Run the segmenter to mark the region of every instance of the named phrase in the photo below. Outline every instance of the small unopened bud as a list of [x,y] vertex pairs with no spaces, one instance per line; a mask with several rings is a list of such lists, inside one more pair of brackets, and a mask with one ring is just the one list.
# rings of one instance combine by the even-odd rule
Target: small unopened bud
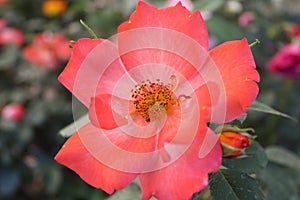
[[218,134],[223,150],[223,155],[226,157],[239,156],[245,149],[251,145],[250,135],[246,133],[232,132],[223,132]]

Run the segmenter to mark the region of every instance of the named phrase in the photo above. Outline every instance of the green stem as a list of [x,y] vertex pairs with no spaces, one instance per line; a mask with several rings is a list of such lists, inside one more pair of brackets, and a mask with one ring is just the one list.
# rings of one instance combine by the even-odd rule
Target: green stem
[[257,38],[255,41],[250,44],[249,45],[250,49],[251,48],[256,45],[261,43],[260,42]]
[[97,39],[98,37],[97,36],[94,32],[84,21],[80,19],[80,22],[82,25],[89,33],[92,37],[93,39]]

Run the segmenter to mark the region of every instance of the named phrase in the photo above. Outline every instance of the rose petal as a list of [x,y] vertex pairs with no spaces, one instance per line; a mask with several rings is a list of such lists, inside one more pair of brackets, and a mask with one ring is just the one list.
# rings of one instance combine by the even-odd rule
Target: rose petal
[[120,59],[117,59],[108,66],[103,72],[100,77],[97,89],[97,94],[112,94],[113,96],[128,100],[132,99],[131,98],[132,89],[134,89],[137,83],[131,76],[124,67]]
[[195,94],[197,97],[198,102],[199,106],[199,110],[201,111],[202,115],[202,117],[206,117],[205,121],[209,123],[212,119],[211,112],[211,107],[217,103],[219,98],[220,98],[220,89],[218,85],[216,83],[212,82],[208,82],[195,90]]
[[111,194],[116,190],[122,189],[132,182],[136,178],[137,174],[131,173],[127,173],[116,170],[109,167],[95,159],[91,153],[86,149],[81,140],[77,132],[69,138],[62,148],[58,153],[55,158],[56,161],[66,166],[74,171],[85,181],[89,184],[97,188],[101,188],[108,193]]
[[[125,73],[123,68],[120,62],[118,52],[115,45],[111,42],[107,40],[97,39],[81,39],[73,45],[74,49],[71,56],[70,60],[66,67],[59,77],[59,81],[77,97],[87,108],[90,104],[90,99],[98,94],[107,93],[106,89],[110,91],[113,83],[110,79],[114,80],[114,76],[107,78],[107,74],[108,75],[116,74],[118,78],[119,75]],[[100,82],[101,78],[106,80],[106,84],[101,85]],[[108,69],[113,67],[113,70]],[[106,78],[102,78],[103,75]]]
[[174,31],[183,33],[184,34],[196,41],[207,50],[208,48],[208,34],[206,26],[204,21],[199,11],[192,13],[184,7],[182,5],[180,2],[175,6],[162,9],[158,9],[155,7],[142,1],[139,1],[135,12],[133,13],[128,22],[125,22],[118,27],[118,33],[138,28],[152,27],[156,27],[174,30]]
[[154,161],[157,160],[157,156],[155,152],[156,136],[152,134],[152,133],[147,126],[144,130],[145,134],[150,134],[148,137],[146,136],[138,138],[130,135],[129,132],[125,132],[122,127],[114,129],[109,130],[105,130],[97,128],[91,124],[88,124],[82,128],[78,132],[79,136],[83,144],[86,148],[89,153],[97,160],[114,169],[121,171],[133,173],[140,173],[149,170],[149,169]]
[[[203,143],[203,139],[197,140],[192,145],[180,158],[170,165],[162,169],[140,175],[140,180],[142,191],[142,195],[143,199],[149,199],[152,195],[159,199],[190,199],[194,193],[199,191],[203,189],[207,186],[208,182],[208,173],[216,172],[221,164],[221,151],[220,144],[216,138],[216,143],[211,143],[212,146],[209,153],[207,153],[205,157],[201,158],[198,157],[199,149]],[[210,138],[211,137],[217,137],[213,132],[209,131],[205,134],[211,134]]]
[[[87,55],[89,55],[95,47],[103,42],[103,40],[101,39],[96,39],[92,40],[92,39],[85,38],[77,41],[76,43],[72,44],[73,46],[73,51],[71,55],[71,57],[67,65],[64,69],[63,71],[58,78],[59,81],[71,92],[77,97],[84,102],[85,105],[88,105],[89,99],[92,97],[85,97],[84,98],[82,94],[79,93],[83,93],[84,89],[74,89],[77,77],[79,76],[78,74],[80,71],[81,66],[84,62],[86,58]],[[86,77],[87,81],[90,78]]]
[[206,56],[208,38],[207,37],[207,31],[202,18],[198,11],[193,14],[184,8],[180,3],[173,7],[159,10],[141,1],[138,5],[136,11],[131,17],[129,21],[120,25],[118,33],[118,44],[120,54],[126,68],[130,71],[131,69],[141,65],[150,64],[158,64],[176,69],[182,76],[189,77],[195,70],[195,66],[199,65],[206,59],[202,59],[203,55]]
[[[247,107],[249,107],[255,99],[258,93],[258,87],[256,82],[260,81],[259,80],[259,75],[255,68],[255,64],[250,48],[246,39],[241,40],[228,42],[218,46],[209,52],[212,59],[218,68],[223,82],[224,88],[221,92],[220,97],[218,103],[213,108],[214,117],[212,121],[220,123],[228,122],[238,117],[246,112]],[[223,119],[223,113],[225,114]],[[224,112],[221,114],[219,113]]]
[[195,95],[193,96],[185,97],[188,99],[183,99],[179,106],[175,105],[168,115],[164,124],[162,125],[158,140],[158,145],[159,149],[163,147],[165,143],[182,144],[189,144],[197,137],[198,133],[206,124],[206,113],[202,112],[198,103]]
[[121,99],[117,97],[112,97],[112,95],[108,94],[102,94],[104,95],[99,95],[94,98],[92,98],[91,104],[89,108],[89,117],[91,121],[92,124],[100,128],[107,129],[112,129],[127,124],[128,120],[126,118],[129,114],[130,113],[128,105],[129,103],[127,100]]

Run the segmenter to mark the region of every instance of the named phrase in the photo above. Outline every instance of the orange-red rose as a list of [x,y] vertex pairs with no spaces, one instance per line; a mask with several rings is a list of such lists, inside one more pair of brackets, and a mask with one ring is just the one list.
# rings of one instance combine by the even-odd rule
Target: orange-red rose
[[255,63],[246,39],[227,42],[208,51],[208,33],[203,19],[199,11],[192,13],[179,3],[175,6],[159,9],[140,0],[130,19],[119,26],[117,35],[110,40],[102,39],[81,39],[73,45],[74,49],[68,64],[59,77],[59,81],[77,97],[89,110],[89,122],[68,139],[55,158],[60,163],[72,169],[86,182],[111,194],[115,191],[124,188],[139,176],[143,199],[150,199],[153,195],[158,199],[190,199],[195,192],[199,192],[208,185],[208,174],[217,171],[221,164],[222,153],[220,143],[216,134],[207,126],[208,122],[226,123],[242,115],[257,96],[259,76],[255,68]]

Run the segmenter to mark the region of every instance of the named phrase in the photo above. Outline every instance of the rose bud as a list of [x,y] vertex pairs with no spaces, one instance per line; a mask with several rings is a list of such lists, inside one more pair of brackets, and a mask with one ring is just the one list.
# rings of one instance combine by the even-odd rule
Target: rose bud
[[223,132],[218,134],[223,150],[223,155],[226,157],[232,157],[239,156],[245,149],[251,145],[250,135],[246,133],[232,132]]

